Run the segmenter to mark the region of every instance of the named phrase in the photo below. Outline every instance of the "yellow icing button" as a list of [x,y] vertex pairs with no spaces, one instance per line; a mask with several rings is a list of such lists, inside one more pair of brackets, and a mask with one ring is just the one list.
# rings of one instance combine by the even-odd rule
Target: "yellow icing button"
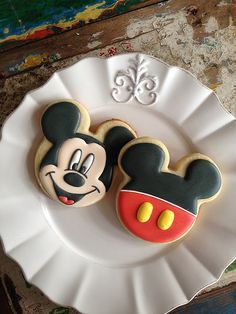
[[158,228],[160,228],[162,230],[168,230],[171,226],[173,224],[174,218],[174,212],[170,210],[164,210],[160,215],[158,219],[157,224]]
[[137,219],[138,221],[143,223],[148,221],[149,220],[153,210],[153,205],[149,202],[145,202],[141,204],[138,209],[137,214]]

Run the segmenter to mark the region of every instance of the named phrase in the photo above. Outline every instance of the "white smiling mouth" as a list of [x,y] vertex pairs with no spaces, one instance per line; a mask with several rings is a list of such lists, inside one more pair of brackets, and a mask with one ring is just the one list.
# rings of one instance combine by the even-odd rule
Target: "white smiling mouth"
[[58,199],[64,204],[68,205],[72,205],[80,201],[83,197],[96,191],[99,193],[100,193],[100,191],[96,186],[92,185],[92,186],[94,189],[88,192],[80,194],[78,193],[71,193],[64,190],[57,185],[54,180],[52,176],[52,173],[55,173],[55,171],[49,171],[45,176],[49,175],[53,184],[53,187]]

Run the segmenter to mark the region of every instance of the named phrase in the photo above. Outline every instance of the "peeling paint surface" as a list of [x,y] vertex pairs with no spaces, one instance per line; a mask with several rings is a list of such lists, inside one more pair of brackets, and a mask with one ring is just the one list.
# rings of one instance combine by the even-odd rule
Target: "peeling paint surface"
[[102,44],[102,42],[97,40],[95,40],[93,41],[88,43],[87,47],[90,49],[93,49]]
[[99,0],[80,1],[74,0],[70,0],[66,1],[62,0],[50,0],[39,2],[35,0],[24,0],[24,5],[22,5],[21,1],[14,1],[2,0],[0,3],[0,44],[11,43],[15,41],[25,41],[39,39],[71,29],[91,22],[101,18],[103,19],[109,15],[116,15],[127,11],[132,5],[142,2],[139,0]]
[[94,39],[96,39],[100,38],[103,33],[103,31],[99,31],[101,32],[97,32],[91,35],[93,36],[90,36]]
[[229,1],[225,0],[224,0],[220,1],[221,2],[217,5],[220,7],[221,6],[227,6],[229,3]]
[[[171,65],[175,65],[186,69],[191,72],[204,84],[215,90],[226,108],[236,116],[236,49],[235,40],[236,28],[233,24],[233,20],[231,18],[227,27],[216,29],[213,34],[205,34],[203,39],[195,39],[195,27],[189,24],[185,7],[183,9],[173,13],[163,13],[147,17],[142,21],[130,21],[126,31],[126,35],[128,39],[120,41],[112,45],[100,49],[96,49],[95,45],[100,45],[100,41],[96,39],[102,34],[96,34],[91,44],[93,51],[74,57],[48,65],[44,65],[36,69],[29,73],[25,73],[8,79],[4,82],[2,80],[2,88],[1,92],[2,98],[2,105],[8,113],[19,104],[23,94],[32,89],[41,85],[58,69],[68,66],[85,57],[90,56],[108,57],[115,54],[133,51],[140,51],[157,57]],[[14,89],[14,97],[11,96]]]
[[34,66],[40,65],[42,62],[46,62],[48,61],[53,62],[61,59],[60,53],[55,53],[54,55],[50,55],[46,53],[42,53],[44,54],[35,54],[29,55],[23,59],[20,63],[14,63],[11,65],[10,65],[8,69],[10,73],[17,73],[28,69]]
[[208,21],[205,25],[205,29],[206,33],[211,33],[218,30],[219,26],[218,28],[218,23],[215,17],[210,17]]
[[[236,50],[235,39],[236,29],[231,18],[228,28],[219,29],[217,21],[214,17],[210,17],[205,27],[207,33],[202,41],[194,39],[194,27],[188,23],[185,9],[171,14],[162,14],[139,23],[139,27],[144,31],[147,27],[154,30],[130,40],[134,51],[143,51],[159,58],[170,64],[182,67],[190,71],[205,84],[216,91],[225,105],[227,109],[236,115]],[[136,30],[137,23],[132,21],[127,30],[127,36],[134,37],[135,32],[130,34],[131,30]],[[211,68],[215,70],[214,76],[208,74]],[[207,34],[214,32],[214,36]]]
[[153,29],[153,24],[156,19],[155,15],[154,17],[143,19],[145,20],[131,20],[129,25],[128,25],[126,33],[128,38],[132,39],[133,38],[139,35],[141,34],[139,33],[145,33]]

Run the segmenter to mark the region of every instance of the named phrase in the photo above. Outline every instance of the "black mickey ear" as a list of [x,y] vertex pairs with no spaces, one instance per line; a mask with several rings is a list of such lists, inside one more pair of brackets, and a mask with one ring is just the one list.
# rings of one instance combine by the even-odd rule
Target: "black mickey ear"
[[79,108],[71,102],[59,102],[54,104],[47,108],[43,115],[41,122],[43,132],[46,138],[51,142],[55,144],[63,141],[67,138],[72,137],[78,128],[80,123],[80,116],[81,116]]
[[186,172],[185,179],[188,182],[190,194],[192,192],[193,196],[197,197],[197,199],[206,199],[211,197],[215,195],[219,190],[221,186],[221,175],[217,167],[213,163],[208,160],[201,159],[197,159],[190,163],[188,167]]
[[127,174],[133,178],[138,178],[136,177],[142,178],[142,176],[152,176],[156,173],[161,171],[165,158],[165,154],[161,147],[157,145],[150,143],[138,143],[131,146],[126,150],[121,159],[121,165],[123,169]]
[[118,160],[118,156],[120,152],[124,145],[133,139],[134,139],[134,137],[133,133],[128,130],[127,128],[120,126],[116,126],[109,130],[106,135],[104,141],[104,146],[106,151],[107,157],[106,163],[104,171],[100,177],[99,179],[103,182],[106,188],[106,191],[108,191],[110,187],[112,179],[114,165],[116,165]]
[[104,144],[108,157],[110,161],[113,165],[116,165],[118,160],[118,156],[123,146],[133,139],[134,139],[134,137],[133,133],[128,130],[127,128],[120,126],[116,126],[109,130],[106,135],[104,140]]

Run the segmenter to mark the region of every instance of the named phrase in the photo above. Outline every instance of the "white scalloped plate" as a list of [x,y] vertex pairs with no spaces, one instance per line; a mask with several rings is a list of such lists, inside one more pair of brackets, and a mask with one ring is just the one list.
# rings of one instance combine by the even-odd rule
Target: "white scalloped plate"
[[[0,189],[1,193],[0,212],[0,232],[7,254],[20,264],[28,281],[39,287],[49,298],[58,303],[71,306],[86,314],[154,313],[160,314],[187,302],[201,289],[217,280],[227,265],[234,259],[236,251],[236,195],[235,191],[236,181],[236,119],[225,111],[214,93],[202,85],[187,72],[175,67],[170,67],[149,55],[125,54],[106,59],[91,58],[85,59],[64,70],[55,73],[47,83],[40,88],[27,94],[19,107],[4,125],[0,147]],[[190,233],[175,244],[156,245],[145,243],[133,237],[122,228],[116,216],[114,199],[119,176],[117,176],[112,189],[102,201],[88,208],[66,208],[55,202],[48,199],[38,188],[33,175],[33,157],[42,136],[40,128],[40,116],[45,105],[65,98],[77,100],[87,107],[95,124],[110,118],[117,118],[127,121],[136,129],[139,135],[153,136],[163,141],[169,147],[172,163],[187,153],[196,151],[208,155],[219,165],[223,175],[224,186],[220,196],[213,202],[202,206],[198,220]]]

